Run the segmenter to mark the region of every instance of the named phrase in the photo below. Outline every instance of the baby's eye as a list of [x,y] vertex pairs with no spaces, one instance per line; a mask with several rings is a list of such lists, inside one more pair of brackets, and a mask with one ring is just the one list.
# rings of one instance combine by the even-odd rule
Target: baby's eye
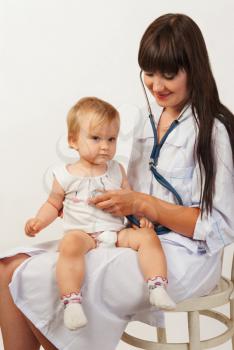
[[114,137],[112,137],[107,140],[110,142],[115,142],[116,140],[116,138]]
[[92,136],[92,139],[96,141],[100,141],[100,137],[96,136]]

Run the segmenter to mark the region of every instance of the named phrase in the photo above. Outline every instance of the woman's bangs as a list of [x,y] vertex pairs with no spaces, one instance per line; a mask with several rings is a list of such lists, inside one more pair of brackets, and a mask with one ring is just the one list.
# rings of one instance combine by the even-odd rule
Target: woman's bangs
[[175,45],[174,38],[167,37],[167,38],[160,37],[158,38],[153,38],[140,48],[139,55],[139,65],[143,71],[153,73],[158,71],[158,72],[170,74],[177,74],[180,69],[185,68],[186,70],[186,62],[185,51],[181,47],[181,45]]

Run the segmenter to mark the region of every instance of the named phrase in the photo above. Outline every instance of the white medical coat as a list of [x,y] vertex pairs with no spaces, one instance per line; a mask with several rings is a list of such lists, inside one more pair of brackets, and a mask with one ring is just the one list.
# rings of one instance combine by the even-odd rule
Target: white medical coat
[[[3,256],[13,255],[17,252],[25,252],[32,256],[17,269],[14,275],[10,287],[15,302],[22,311],[59,350],[114,350],[124,329],[130,320],[142,320],[152,325],[163,326],[162,312],[149,305],[147,288],[139,269],[136,252],[130,249],[122,248],[100,248],[90,251],[86,257],[86,275],[83,287],[83,304],[88,320],[87,326],[76,331],[70,331],[64,328],[62,320],[63,308],[59,299],[59,295],[55,280],[55,266],[57,258],[57,242],[52,242],[32,248],[20,248],[5,252]],[[234,224],[233,220],[234,200],[233,165],[230,144],[226,130],[220,122],[216,120],[213,135],[217,165],[216,188],[214,196],[214,208],[212,214],[198,219],[194,234],[194,240],[182,236],[177,233],[171,232],[160,237],[167,258],[169,283],[168,290],[174,300],[179,301],[192,296],[200,296],[210,292],[218,282],[221,271],[221,256],[223,247],[234,241]],[[158,165],[158,171],[177,189],[186,206],[199,206],[200,190],[198,165],[193,156],[194,144],[196,136],[196,125],[189,107],[181,117],[179,125],[168,137],[161,150]],[[135,128],[135,135],[132,154],[129,167],[129,180],[135,190],[148,193],[170,202],[174,202],[173,196],[153,179],[148,167],[148,162],[153,143],[153,136],[146,110],[143,110],[139,122]],[[154,112],[157,125],[162,110],[155,107]],[[198,240],[203,240],[203,254],[199,254]]]

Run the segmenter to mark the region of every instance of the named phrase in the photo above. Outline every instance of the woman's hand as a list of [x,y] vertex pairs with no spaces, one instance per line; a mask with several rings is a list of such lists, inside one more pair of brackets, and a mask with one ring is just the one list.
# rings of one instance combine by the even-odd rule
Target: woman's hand
[[102,194],[88,200],[88,204],[94,205],[98,208],[103,210],[106,212],[110,213],[115,216],[124,216],[134,214],[132,215],[139,213],[141,204],[141,193],[137,192],[127,189],[122,189],[116,190],[107,191]]

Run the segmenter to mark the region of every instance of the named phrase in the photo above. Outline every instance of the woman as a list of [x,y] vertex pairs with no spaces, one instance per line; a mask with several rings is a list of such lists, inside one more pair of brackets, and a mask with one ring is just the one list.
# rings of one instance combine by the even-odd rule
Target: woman
[[[214,288],[221,274],[221,255],[224,246],[234,241],[234,223],[232,214],[234,209],[233,159],[234,149],[234,118],[231,112],[220,102],[215,82],[210,67],[205,44],[201,32],[195,23],[188,16],[177,14],[169,14],[156,19],[146,31],[140,43],[139,64],[143,72],[145,84],[159,106],[153,103],[152,108],[154,113],[158,139],[161,143],[160,153],[151,160],[149,169],[149,160],[153,144],[153,134],[147,114],[147,110],[142,110],[142,116],[136,128],[132,155],[129,167],[129,179],[134,190],[110,191],[93,199],[92,204],[114,215],[144,215],[152,221],[168,228],[170,232],[160,237],[168,262],[169,292],[176,302],[188,297],[204,295]],[[53,251],[42,254],[35,247],[35,252],[23,251],[30,255],[38,253],[28,260],[27,255],[21,254],[1,262],[1,278],[0,313],[5,349],[38,349],[39,343],[43,344],[45,349],[58,349],[107,350],[114,349],[128,321],[135,319],[143,319],[152,324],[161,324],[157,311],[149,309],[146,290],[138,267],[135,253],[128,249],[96,250],[87,255],[87,274],[84,307],[90,321],[87,326],[76,333],[65,331],[62,326],[62,313],[58,306],[59,302],[54,281],[54,267],[57,256]],[[20,265],[11,284],[11,292],[17,305],[35,325],[53,344],[49,343],[30,322],[26,320],[13,303],[7,286],[15,268]],[[179,195],[174,194],[155,179],[154,174],[160,179],[168,180]],[[103,258],[105,254],[105,263],[100,264]],[[127,239],[124,247],[129,247]]]

